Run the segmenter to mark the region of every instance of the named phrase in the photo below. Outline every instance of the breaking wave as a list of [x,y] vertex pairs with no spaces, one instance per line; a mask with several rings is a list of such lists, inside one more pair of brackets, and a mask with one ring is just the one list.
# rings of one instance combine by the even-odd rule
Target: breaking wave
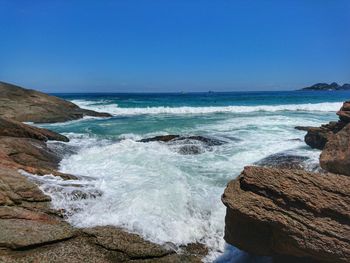
[[171,107],[162,106],[158,107],[138,107],[132,108],[120,107],[116,104],[110,104],[110,102],[104,103],[94,101],[80,100],[72,100],[72,102],[84,108],[97,111],[106,112],[116,116],[121,115],[138,115],[149,114],[153,115],[158,114],[198,114],[221,113],[238,113],[261,112],[293,111],[336,112],[341,106],[343,102],[334,102],[299,104],[273,105],[244,106],[217,106],[195,107],[191,106]]

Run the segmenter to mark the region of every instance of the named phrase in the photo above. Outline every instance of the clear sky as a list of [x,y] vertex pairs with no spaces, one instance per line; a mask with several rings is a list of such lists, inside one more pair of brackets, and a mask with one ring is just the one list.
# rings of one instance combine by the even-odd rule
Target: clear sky
[[350,82],[350,0],[230,0],[134,0],[96,1],[0,0],[0,80],[49,92],[141,92],[202,91],[271,90],[296,89],[318,82]]

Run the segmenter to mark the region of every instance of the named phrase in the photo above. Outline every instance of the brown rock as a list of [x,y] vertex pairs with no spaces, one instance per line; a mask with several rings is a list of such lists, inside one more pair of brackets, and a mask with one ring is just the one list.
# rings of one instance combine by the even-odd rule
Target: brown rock
[[346,124],[345,122],[339,121],[337,122],[331,122],[320,127],[305,127],[299,126],[295,127],[296,129],[301,130],[305,130],[308,132],[305,136],[305,143],[309,145],[312,148],[320,149],[322,150],[329,139],[333,134],[335,134],[341,130]]
[[1,118],[0,119],[0,136],[4,136],[19,137],[35,139],[43,141],[52,140],[68,142],[69,140],[68,138],[62,135],[49,130],[35,127],[15,121],[7,119]]
[[225,241],[245,251],[258,255],[268,255],[273,256],[282,255],[309,258],[321,262],[350,262],[350,178],[345,176],[329,174],[324,175],[311,173],[299,170],[287,170],[257,167],[246,167],[240,176],[236,180],[229,182],[222,199],[227,208],[225,231]]
[[70,238],[74,236],[74,229],[68,224],[63,222],[50,220],[49,222],[32,220],[14,219],[2,219],[0,222],[0,246],[5,248],[16,249],[28,247],[35,246],[39,244],[43,244],[52,242],[56,242],[60,240],[64,240]]
[[106,117],[111,117],[111,115],[107,113],[100,113],[93,111],[79,108],[77,105],[54,96],[51,96],[37,91],[25,89],[8,83],[0,82],[0,117],[11,119],[19,121],[42,123],[61,122],[78,119],[85,116]]
[[9,205],[20,204],[25,201],[30,202],[46,202],[52,199],[48,196],[43,194],[41,190],[34,183],[29,181],[15,170],[7,168],[0,166],[0,205]]
[[350,124],[349,124],[339,132],[331,137],[331,138],[327,143],[321,154],[320,159],[320,164],[322,168],[330,172],[342,174],[346,175],[350,175]]
[[337,114],[339,117],[341,121],[348,123],[350,122],[350,101],[345,101],[343,104],[342,108],[337,112]]
[[49,149],[44,142],[36,140],[23,138],[5,137],[0,137],[0,153],[7,155],[8,158],[17,164],[23,166],[28,166],[37,168],[48,169],[57,169],[60,158]]
[[160,257],[174,253],[174,251],[165,248],[165,247],[146,241],[139,236],[135,234],[128,233],[120,229],[110,226],[101,227],[89,228],[82,230],[87,234],[95,238],[95,243],[109,250],[121,251],[126,254],[131,258],[137,259],[138,258],[151,258]]

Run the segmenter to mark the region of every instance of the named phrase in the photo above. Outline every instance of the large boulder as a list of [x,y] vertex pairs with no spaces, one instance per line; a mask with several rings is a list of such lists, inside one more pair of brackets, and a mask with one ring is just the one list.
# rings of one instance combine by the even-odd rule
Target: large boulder
[[331,137],[327,143],[321,154],[320,159],[320,164],[322,168],[330,172],[347,175],[350,175],[350,124],[349,124],[339,132]]
[[225,241],[243,250],[257,255],[270,256],[285,256],[310,259],[319,262],[350,262],[350,177],[331,174],[326,175],[304,172],[306,171],[255,167],[246,167],[239,177],[229,183],[221,199],[227,208],[227,212],[225,220]]
[[110,117],[111,115],[107,113],[101,113],[89,110],[79,108],[77,105],[54,96],[52,96],[33,90],[25,89],[8,83],[0,82],[0,117],[11,119],[19,121],[42,123],[61,122],[78,119],[85,116],[106,117]]

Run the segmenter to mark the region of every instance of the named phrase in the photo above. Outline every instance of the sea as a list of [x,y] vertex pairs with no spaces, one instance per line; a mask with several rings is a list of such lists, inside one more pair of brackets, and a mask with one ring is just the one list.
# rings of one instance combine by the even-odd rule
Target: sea
[[[153,242],[170,245],[176,249],[183,245],[199,242],[206,245],[211,252],[203,261],[212,262],[239,262],[241,256],[240,251],[226,244],[223,238],[224,228],[225,207],[221,201],[221,197],[228,182],[236,178],[245,166],[255,164],[267,156],[278,153],[306,156],[305,167],[311,170],[317,169],[320,151],[309,147],[302,141],[306,132],[294,129],[295,126],[317,126],[337,119],[336,112],[341,107],[342,102],[350,98],[350,92],[336,91],[286,91],[282,92],[235,92],[219,93],[215,92],[195,93],[135,93],[53,94],[76,104],[83,108],[109,113],[113,116],[109,118],[86,117],[82,119],[60,123],[40,125],[70,137],[69,143],[49,142],[50,147],[62,155],[60,171],[78,176],[80,180],[66,181],[50,175],[35,178],[41,181],[41,189],[52,197],[52,203],[55,208],[65,210],[67,221],[77,227],[86,227],[111,225],[123,228],[127,231],[138,234]],[[168,134],[184,136],[203,136],[223,141],[222,145],[208,147],[197,141],[189,142],[185,140],[169,144],[155,141],[146,143],[140,142],[141,139]],[[184,143],[194,144],[202,150],[193,154],[185,154],[180,150]]]

